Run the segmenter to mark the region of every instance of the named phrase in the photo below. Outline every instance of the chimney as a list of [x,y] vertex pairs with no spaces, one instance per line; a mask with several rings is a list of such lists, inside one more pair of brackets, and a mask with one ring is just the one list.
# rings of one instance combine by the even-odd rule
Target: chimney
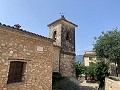
[[21,26],[19,24],[15,24],[14,26],[16,29],[20,29]]

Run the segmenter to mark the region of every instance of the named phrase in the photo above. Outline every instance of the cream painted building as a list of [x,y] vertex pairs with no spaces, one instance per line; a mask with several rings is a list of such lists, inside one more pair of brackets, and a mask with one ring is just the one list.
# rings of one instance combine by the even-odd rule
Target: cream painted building
[[96,63],[96,55],[94,51],[86,51],[84,54],[84,58],[83,56],[84,60],[84,64],[85,66],[89,66],[93,64],[91,63]]

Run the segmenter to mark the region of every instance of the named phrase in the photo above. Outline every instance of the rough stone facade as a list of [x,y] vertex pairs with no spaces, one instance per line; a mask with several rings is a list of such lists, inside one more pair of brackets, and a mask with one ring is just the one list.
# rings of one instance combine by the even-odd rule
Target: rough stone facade
[[75,77],[75,56],[65,54],[61,54],[61,58],[60,67],[60,73],[64,76],[71,77]]
[[[71,25],[67,24],[69,23],[64,22],[62,25],[61,36],[61,41],[62,51],[72,53],[76,54],[75,53],[75,27]],[[68,33],[68,37],[67,35]]]
[[50,29],[49,34],[49,38],[53,39],[53,34],[55,30],[56,32],[56,42],[55,40],[54,45],[59,46],[61,46],[61,31],[62,25],[58,23],[55,23],[53,26],[49,27],[49,31]]
[[[54,58],[53,61],[53,71],[57,71],[56,70],[54,70],[59,68],[59,72],[63,75],[62,76],[72,77],[70,76],[75,76],[75,27],[76,27],[78,26],[69,21],[64,18],[64,16],[61,16],[61,18],[55,21],[48,25],[50,30],[49,36],[50,38],[55,40],[54,45],[60,47],[58,48],[62,48],[60,50],[59,59]],[[54,52],[54,55],[56,55],[56,52]],[[58,60],[60,61],[57,61]],[[57,65],[54,65],[55,64]]]
[[120,90],[120,79],[115,78],[117,79],[114,80],[109,78],[106,78],[105,81],[105,90]]
[[[50,39],[24,31],[20,29],[16,29],[12,27],[3,25],[0,25],[0,90],[52,90],[52,71],[53,49],[53,41]],[[14,83],[7,84],[9,70],[11,61],[15,61],[26,62],[25,68],[24,75],[22,78],[22,82]]]
[[59,65],[60,59],[60,53],[61,47],[55,46],[54,45],[53,52],[54,50],[53,54],[54,52],[53,61],[53,71],[55,72],[59,72],[61,70],[59,69],[60,65],[59,67],[60,63]]

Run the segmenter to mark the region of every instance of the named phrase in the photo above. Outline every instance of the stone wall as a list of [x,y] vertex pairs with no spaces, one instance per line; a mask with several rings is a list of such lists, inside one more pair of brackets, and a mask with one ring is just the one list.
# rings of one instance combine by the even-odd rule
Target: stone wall
[[[50,40],[45,38],[39,37],[41,36],[31,34],[21,30],[20,31],[16,29],[0,25],[0,90],[52,90],[52,68],[53,52],[52,54],[53,48],[53,42]],[[26,62],[26,65],[24,74],[24,78],[22,82],[17,83],[13,83],[7,84],[9,68],[10,66],[10,62],[13,61],[19,61]]]
[[106,78],[105,81],[105,90],[120,90],[120,80],[119,80],[116,78],[117,79],[113,78],[115,79]]
[[53,50],[54,50],[53,54],[54,52],[53,63],[53,72],[59,72],[59,69],[60,65],[59,67],[60,63],[60,53],[61,47],[56,46],[55,45]]
[[68,21],[63,17],[61,17],[61,18],[55,21],[48,25],[48,26],[50,30],[49,36],[50,38],[55,40],[54,45],[59,47],[59,51],[56,46],[56,49],[54,51],[53,69],[53,71],[58,71],[58,68],[62,76],[65,76],[70,77],[75,76],[75,27],[78,26]]
[[[62,50],[64,51],[71,52],[75,53],[75,27],[74,27],[71,25],[64,23],[62,25],[62,29],[61,34],[62,32],[61,36],[61,40],[62,42],[61,41]],[[68,33],[68,40],[66,40],[66,37]]]
[[74,56],[66,54],[61,54],[60,67],[60,72],[63,76],[72,77],[72,76],[75,77],[75,56],[73,55]]
[[58,23],[54,24],[54,25],[49,27],[50,31],[49,34],[49,38],[54,39],[53,36],[54,31],[56,31],[56,39],[54,43],[54,45],[61,46],[61,33],[62,35],[61,30],[61,24]]

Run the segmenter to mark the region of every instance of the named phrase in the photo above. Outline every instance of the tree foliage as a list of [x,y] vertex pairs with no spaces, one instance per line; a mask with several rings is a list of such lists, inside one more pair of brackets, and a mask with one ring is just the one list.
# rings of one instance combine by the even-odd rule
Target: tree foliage
[[111,60],[116,63],[118,64],[118,63],[120,59],[120,31],[117,30],[119,29],[115,29],[111,31],[107,31],[105,34],[103,31],[102,35],[100,35],[96,41],[96,43],[94,45],[94,49],[98,58],[102,59]]
[[86,73],[90,75],[93,74],[94,74],[94,69],[95,63],[91,62],[92,63],[88,66],[86,71],[88,71]]
[[97,81],[99,81],[99,88],[102,88],[104,85],[105,81],[105,77],[109,75],[108,70],[109,68],[107,64],[104,63],[106,62],[100,61],[102,62],[97,62],[95,65],[94,72],[94,76]]
[[95,63],[91,62],[91,63],[88,67],[87,65],[87,70],[85,72],[87,75],[88,76],[90,77],[90,80],[94,80],[94,73]]
[[82,64],[78,61],[77,63],[76,61],[76,76],[79,77],[79,75],[84,74],[86,70],[86,68],[84,64]]

